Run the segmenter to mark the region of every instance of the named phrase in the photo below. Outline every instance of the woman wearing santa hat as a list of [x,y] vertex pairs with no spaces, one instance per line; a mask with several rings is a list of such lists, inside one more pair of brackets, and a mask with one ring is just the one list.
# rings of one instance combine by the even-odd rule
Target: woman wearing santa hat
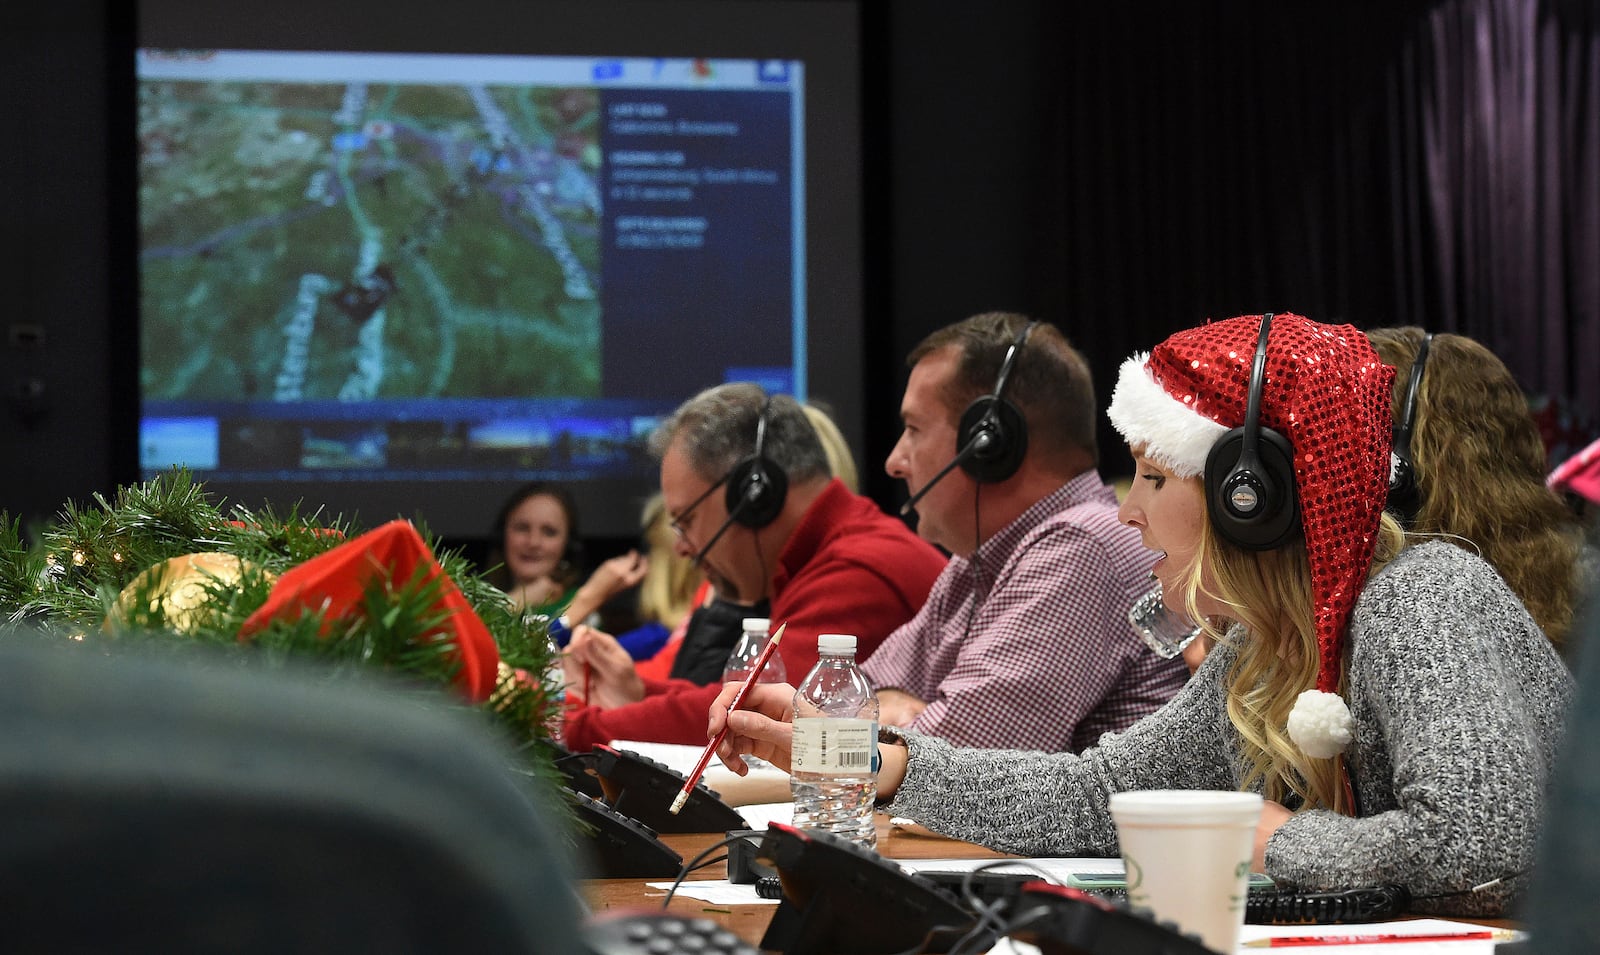
[[[884,732],[878,792],[886,810],[952,836],[1023,855],[1117,855],[1116,831],[1106,805],[1111,792],[1147,789],[1244,789],[1268,799],[1256,839],[1255,867],[1285,885],[1311,890],[1397,884],[1410,891],[1417,911],[1478,915],[1501,914],[1523,886],[1532,861],[1548,770],[1558,749],[1572,677],[1514,594],[1481,558],[1442,541],[1405,546],[1404,532],[1383,510],[1388,489],[1392,368],[1383,364],[1360,330],[1282,315],[1237,317],[1181,332],[1122,367],[1108,414],[1134,453],[1138,471],[1121,513],[1163,557],[1154,565],[1170,606],[1202,621],[1216,645],[1190,682],[1166,707],[1079,755],[967,750],[901,730]],[[755,693],[752,708],[727,715],[728,691],[712,709],[711,730],[730,729],[721,755],[738,772],[746,752],[786,764],[791,700],[775,687]]]

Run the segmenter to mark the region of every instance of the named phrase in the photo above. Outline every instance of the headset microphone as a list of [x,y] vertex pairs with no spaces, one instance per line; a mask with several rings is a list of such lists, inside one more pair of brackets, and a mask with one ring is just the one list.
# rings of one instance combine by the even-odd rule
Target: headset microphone
[[911,496],[902,506],[899,512],[901,516],[908,515],[919,501],[953,470],[989,446],[993,440],[993,432],[981,431],[973,436],[958,452],[956,456],[920,489]]
[[1026,454],[1028,439],[1026,421],[1020,410],[1005,398],[1005,389],[1015,363],[1038,322],[1028,320],[1009,346],[1003,358],[993,393],[980,396],[967,407],[959,421],[957,435],[960,447],[956,456],[902,506],[899,513],[904,517],[941,480],[957,467],[963,467],[978,483],[997,483],[1007,480],[1020,469]]
[[700,567],[704,558],[726,532],[737,522],[740,515],[746,508],[748,504],[760,496],[761,490],[759,486],[752,486],[729,513],[727,517],[712,535],[706,544],[693,555],[693,566]]

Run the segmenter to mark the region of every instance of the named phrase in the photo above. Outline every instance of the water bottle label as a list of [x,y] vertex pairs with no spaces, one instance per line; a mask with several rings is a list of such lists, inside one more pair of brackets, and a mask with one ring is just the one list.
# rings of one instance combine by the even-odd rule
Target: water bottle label
[[867,775],[873,771],[877,736],[876,721],[851,718],[807,717],[794,721],[791,756],[791,770],[796,772]]

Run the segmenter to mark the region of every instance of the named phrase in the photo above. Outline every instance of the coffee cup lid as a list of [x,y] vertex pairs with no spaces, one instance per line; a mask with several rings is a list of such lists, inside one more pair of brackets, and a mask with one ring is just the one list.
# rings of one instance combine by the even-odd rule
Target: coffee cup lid
[[1228,823],[1253,820],[1259,817],[1262,806],[1262,796],[1254,793],[1212,790],[1146,790],[1113,793],[1108,804],[1115,819],[1120,820],[1182,824]]

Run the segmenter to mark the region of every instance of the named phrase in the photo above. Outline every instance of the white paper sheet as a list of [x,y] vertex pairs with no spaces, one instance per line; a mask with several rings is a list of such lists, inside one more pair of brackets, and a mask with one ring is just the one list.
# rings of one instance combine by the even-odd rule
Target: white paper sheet
[[[613,749],[631,751],[661,763],[679,774],[687,776],[693,769],[705,747],[676,744],[670,744],[625,740],[612,740],[608,745]],[[712,765],[718,765],[714,760]]]
[[988,859],[910,859],[893,860],[911,872],[968,872],[983,866],[986,872],[1013,872],[1043,876],[1060,884],[1066,884],[1068,872],[1120,875],[1125,871],[1121,858],[1079,858],[1039,858],[1010,860],[1002,865],[993,865],[1004,860]]
[[[700,881],[685,881],[678,888],[676,894],[718,905],[777,905],[780,899],[764,899],[757,895],[754,884],[734,884],[724,880],[704,880]],[[672,882],[649,882],[648,887],[670,891]]]
[[1041,950],[1033,945],[1007,938],[1002,938],[997,945],[989,950],[985,955],[1041,955]]
[[739,807],[738,811],[745,819],[750,829],[765,830],[771,822],[777,822],[791,825],[793,816],[793,802],[788,802],[750,805]]

